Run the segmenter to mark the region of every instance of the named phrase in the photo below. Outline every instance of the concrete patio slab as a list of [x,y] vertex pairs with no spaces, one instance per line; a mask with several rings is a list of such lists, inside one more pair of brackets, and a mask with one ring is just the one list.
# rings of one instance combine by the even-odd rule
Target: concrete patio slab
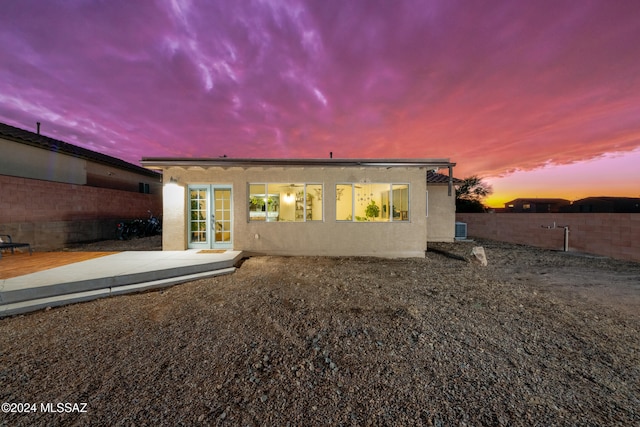
[[166,286],[215,275],[232,273],[236,264],[242,259],[242,251],[226,251],[222,253],[201,252],[197,250],[186,251],[159,251],[147,252],[133,251],[119,253],[20,276],[0,281],[0,317],[43,308],[107,296]]

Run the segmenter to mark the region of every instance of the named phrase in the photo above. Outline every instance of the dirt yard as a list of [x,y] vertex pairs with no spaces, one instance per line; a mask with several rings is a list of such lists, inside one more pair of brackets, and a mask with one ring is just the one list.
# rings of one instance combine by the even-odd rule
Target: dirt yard
[[[35,413],[0,413],[0,426],[97,425],[295,425],[314,426],[337,425],[490,425],[543,426],[640,425],[640,264],[568,254],[488,241],[471,243],[441,244],[432,247],[466,257],[474,244],[484,246],[489,263],[487,268],[429,251],[425,259],[397,260],[366,258],[296,257],[256,257],[246,260],[234,274],[184,284],[160,291],[115,297],[0,320],[0,401],[37,404]],[[41,410],[62,403],[86,403],[86,413],[46,413]],[[99,243],[83,250],[119,250]]]

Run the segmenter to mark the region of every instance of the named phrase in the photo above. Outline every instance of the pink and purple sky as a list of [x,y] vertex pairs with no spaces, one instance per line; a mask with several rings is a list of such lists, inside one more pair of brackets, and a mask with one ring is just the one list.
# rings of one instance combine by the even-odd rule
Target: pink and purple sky
[[487,203],[496,207],[515,197],[563,197],[571,200],[598,195],[640,197],[640,1],[595,0],[383,1],[364,0],[280,1],[114,0],[25,0],[3,2],[0,24],[0,121],[35,132],[36,121],[42,122],[42,134],[136,163],[143,157],[328,157],[330,151],[340,158],[449,158],[456,163],[455,177],[481,176],[495,188]]

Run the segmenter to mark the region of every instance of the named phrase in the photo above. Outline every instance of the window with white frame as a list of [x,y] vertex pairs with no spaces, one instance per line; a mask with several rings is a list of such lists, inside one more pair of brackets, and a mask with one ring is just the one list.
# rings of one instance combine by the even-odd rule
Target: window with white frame
[[350,221],[363,222],[367,221],[386,222],[409,221],[409,184],[403,183],[351,183],[349,184],[336,184],[336,221]]
[[249,183],[249,221],[280,222],[296,222],[323,221],[323,185],[311,183]]

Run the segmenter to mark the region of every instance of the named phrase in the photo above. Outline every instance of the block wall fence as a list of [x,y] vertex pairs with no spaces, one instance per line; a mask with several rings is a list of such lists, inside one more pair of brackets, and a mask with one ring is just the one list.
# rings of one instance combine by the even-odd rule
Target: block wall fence
[[[569,251],[583,252],[625,260],[640,262],[640,214],[635,213],[484,213],[468,214],[458,213],[455,221],[467,223],[467,233],[470,238],[477,237],[519,244],[524,244],[544,248],[562,250],[564,243],[564,226],[569,225]],[[555,222],[556,228],[550,228]]]
[[11,234],[13,241],[30,243],[34,250],[50,250],[63,248],[64,244],[115,238],[115,224],[122,219],[147,218],[149,210],[156,215],[162,214],[162,194],[146,194],[117,190],[0,175],[0,234]]

